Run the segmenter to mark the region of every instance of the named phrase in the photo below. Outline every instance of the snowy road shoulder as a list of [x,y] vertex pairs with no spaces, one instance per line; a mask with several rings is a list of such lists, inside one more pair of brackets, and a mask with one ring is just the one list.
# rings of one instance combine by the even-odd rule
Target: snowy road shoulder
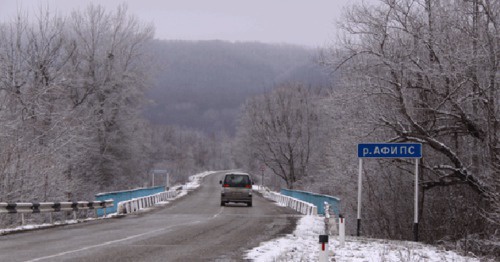
[[[388,261],[394,262],[405,261],[427,261],[431,262],[438,261],[471,262],[481,260],[473,258],[460,256],[456,252],[441,250],[436,247],[414,242],[348,237],[343,247],[339,246],[338,238],[335,236],[330,238],[329,248],[331,257],[336,259],[331,261],[361,261],[365,262]],[[323,233],[324,225],[323,218],[316,216],[304,216],[299,221],[296,229],[293,234],[288,235],[284,237],[261,243],[260,246],[248,251],[245,258],[254,261],[317,261],[319,251],[318,236]]]

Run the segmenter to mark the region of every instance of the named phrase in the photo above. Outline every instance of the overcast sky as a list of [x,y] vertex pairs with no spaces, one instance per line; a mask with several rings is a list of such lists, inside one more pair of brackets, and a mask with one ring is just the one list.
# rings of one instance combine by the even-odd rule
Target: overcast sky
[[0,21],[4,21],[13,17],[19,9],[35,11],[41,3],[48,3],[50,8],[61,14],[67,14],[73,10],[84,7],[91,2],[100,4],[109,9],[113,9],[122,2],[127,3],[130,12],[138,16],[142,21],[154,23],[156,30],[156,37],[162,39],[204,40],[255,41],[270,43],[290,43],[315,47],[327,45],[335,38],[336,26],[335,22],[339,19],[344,7],[353,3],[359,3],[363,0],[16,0],[15,0],[0,0]]

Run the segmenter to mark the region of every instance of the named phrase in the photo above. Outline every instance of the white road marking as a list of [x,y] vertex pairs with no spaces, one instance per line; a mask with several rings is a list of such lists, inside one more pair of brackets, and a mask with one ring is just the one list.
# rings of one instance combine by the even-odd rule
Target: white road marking
[[185,226],[187,225],[200,223],[202,221],[196,221],[192,222],[178,225],[174,225],[143,233],[116,240],[110,241],[95,245],[85,247],[78,249],[63,252],[48,256],[38,258],[26,261],[27,262],[33,262],[40,261],[53,258],[62,256],[87,250],[94,248],[96,248],[114,244],[125,241],[137,238],[154,233],[165,231],[166,231],[175,227],[181,226]]
[[221,207],[221,210],[216,214],[212,217],[212,219],[217,217],[223,212],[224,208],[225,207]]

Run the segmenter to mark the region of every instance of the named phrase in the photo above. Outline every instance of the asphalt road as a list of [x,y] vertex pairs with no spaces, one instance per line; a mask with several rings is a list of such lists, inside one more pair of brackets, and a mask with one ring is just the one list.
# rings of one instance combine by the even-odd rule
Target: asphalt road
[[261,242],[292,232],[295,227],[298,215],[293,210],[277,206],[272,202],[254,193],[253,207],[247,207],[243,204],[230,204],[224,207],[220,207],[220,186],[218,182],[224,174],[218,173],[205,178],[200,188],[166,206],[150,212],[113,219],[109,219],[28,232],[0,236],[0,261],[243,261],[244,251],[257,246]]

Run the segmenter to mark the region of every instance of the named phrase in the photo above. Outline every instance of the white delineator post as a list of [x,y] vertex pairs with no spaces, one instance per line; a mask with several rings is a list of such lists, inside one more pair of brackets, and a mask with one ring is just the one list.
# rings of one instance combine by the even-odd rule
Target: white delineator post
[[343,216],[344,215],[339,215],[339,245],[343,247],[345,243],[345,220]]
[[325,224],[325,231],[324,235],[320,235],[319,238],[320,249],[319,254],[319,261],[322,262],[327,262],[328,260],[328,243],[330,227],[329,221],[330,219],[330,215],[329,210],[330,206],[328,202],[324,202],[324,206]]
[[319,243],[320,247],[319,254],[319,262],[328,262],[328,235],[320,235],[319,238]]

